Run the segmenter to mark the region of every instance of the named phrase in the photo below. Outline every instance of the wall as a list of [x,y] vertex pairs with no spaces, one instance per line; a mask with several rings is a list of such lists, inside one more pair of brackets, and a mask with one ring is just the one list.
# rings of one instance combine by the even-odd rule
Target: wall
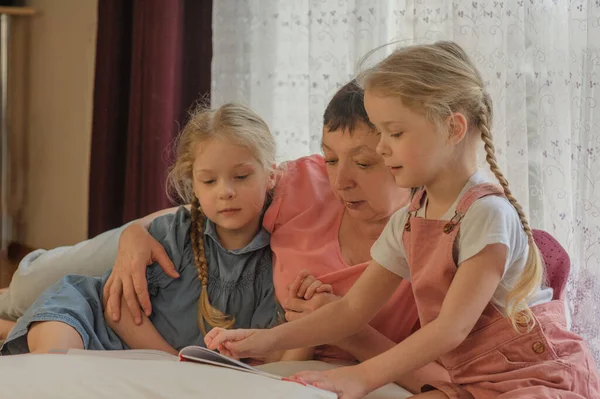
[[26,245],[36,248],[48,248],[75,243],[87,238],[88,187],[97,19],[97,0],[27,0],[26,5],[36,9],[36,15],[18,24],[28,23],[28,46],[14,49],[27,52],[27,66],[24,71],[27,76],[25,121],[27,164],[25,181],[26,185],[18,238]]

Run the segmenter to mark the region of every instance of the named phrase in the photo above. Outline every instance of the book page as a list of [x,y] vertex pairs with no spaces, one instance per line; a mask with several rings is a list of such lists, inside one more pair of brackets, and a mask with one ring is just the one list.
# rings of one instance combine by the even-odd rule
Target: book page
[[281,377],[276,375],[265,372],[242,362],[225,356],[215,351],[199,346],[190,346],[183,348],[180,352],[180,358],[184,361],[193,361],[203,363],[211,364],[216,366],[225,367],[261,375],[271,378],[277,379],[281,379]]

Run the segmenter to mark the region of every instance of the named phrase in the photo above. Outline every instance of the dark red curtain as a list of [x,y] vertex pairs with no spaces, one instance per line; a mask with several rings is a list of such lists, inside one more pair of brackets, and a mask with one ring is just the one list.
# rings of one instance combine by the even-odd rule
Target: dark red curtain
[[88,233],[90,237],[131,220],[170,206],[165,193],[165,179],[171,156],[172,140],[186,120],[187,111],[197,98],[209,95],[212,51],[212,0],[99,0],[95,83],[89,194],[89,218]]

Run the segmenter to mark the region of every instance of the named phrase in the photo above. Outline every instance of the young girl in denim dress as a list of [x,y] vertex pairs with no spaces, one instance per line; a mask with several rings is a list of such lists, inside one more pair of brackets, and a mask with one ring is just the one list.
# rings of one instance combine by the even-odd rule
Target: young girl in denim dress
[[204,345],[203,337],[211,327],[267,328],[277,323],[279,310],[274,293],[269,233],[262,228],[262,215],[268,204],[275,173],[275,143],[267,125],[258,115],[242,105],[228,104],[214,110],[200,108],[194,112],[177,141],[176,161],[169,175],[169,184],[184,202],[191,204],[190,210],[182,206],[175,213],[157,217],[148,230],[165,248],[179,276],[175,279],[166,274],[156,262],[147,268],[147,277],[153,312],[149,317],[144,316],[141,325],[137,325],[125,308],[118,323],[107,314],[105,319],[102,300],[103,288],[110,271],[103,279],[73,275],[67,276],[44,292],[17,322],[2,347],[2,354],[41,353],[72,348],[102,350],[139,349],[155,349],[175,353],[186,345]]

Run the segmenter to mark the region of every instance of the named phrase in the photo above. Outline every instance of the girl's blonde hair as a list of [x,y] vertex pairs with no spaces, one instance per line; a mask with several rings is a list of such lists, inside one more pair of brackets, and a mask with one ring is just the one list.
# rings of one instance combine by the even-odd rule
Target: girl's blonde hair
[[507,296],[505,308],[513,326],[518,332],[525,324],[530,330],[536,322],[527,303],[543,282],[544,274],[544,267],[530,227],[523,209],[513,195],[506,180],[497,163],[491,131],[493,111],[491,98],[485,89],[481,76],[472,62],[460,46],[453,42],[441,41],[433,44],[408,46],[397,50],[378,64],[362,73],[359,79],[365,90],[375,90],[385,95],[399,97],[406,106],[418,112],[423,112],[428,120],[441,127],[454,112],[460,112],[467,118],[470,126],[476,126],[480,132],[489,166],[503,188],[506,197],[514,207],[518,214],[529,243],[529,252],[525,267],[517,283]]
[[235,321],[234,317],[226,315],[211,305],[208,296],[207,288],[209,275],[204,246],[203,229],[206,217],[201,209],[199,201],[193,191],[193,166],[197,146],[211,139],[218,139],[248,148],[270,176],[274,176],[276,144],[267,124],[258,115],[248,108],[242,105],[230,103],[224,105],[217,109],[209,109],[201,105],[197,106],[191,113],[189,120],[177,139],[175,149],[176,158],[168,176],[168,194],[176,193],[186,203],[191,204],[191,221],[190,236],[193,249],[195,263],[202,286],[198,309],[198,319],[200,330],[206,335],[205,322],[213,327],[231,328]]

